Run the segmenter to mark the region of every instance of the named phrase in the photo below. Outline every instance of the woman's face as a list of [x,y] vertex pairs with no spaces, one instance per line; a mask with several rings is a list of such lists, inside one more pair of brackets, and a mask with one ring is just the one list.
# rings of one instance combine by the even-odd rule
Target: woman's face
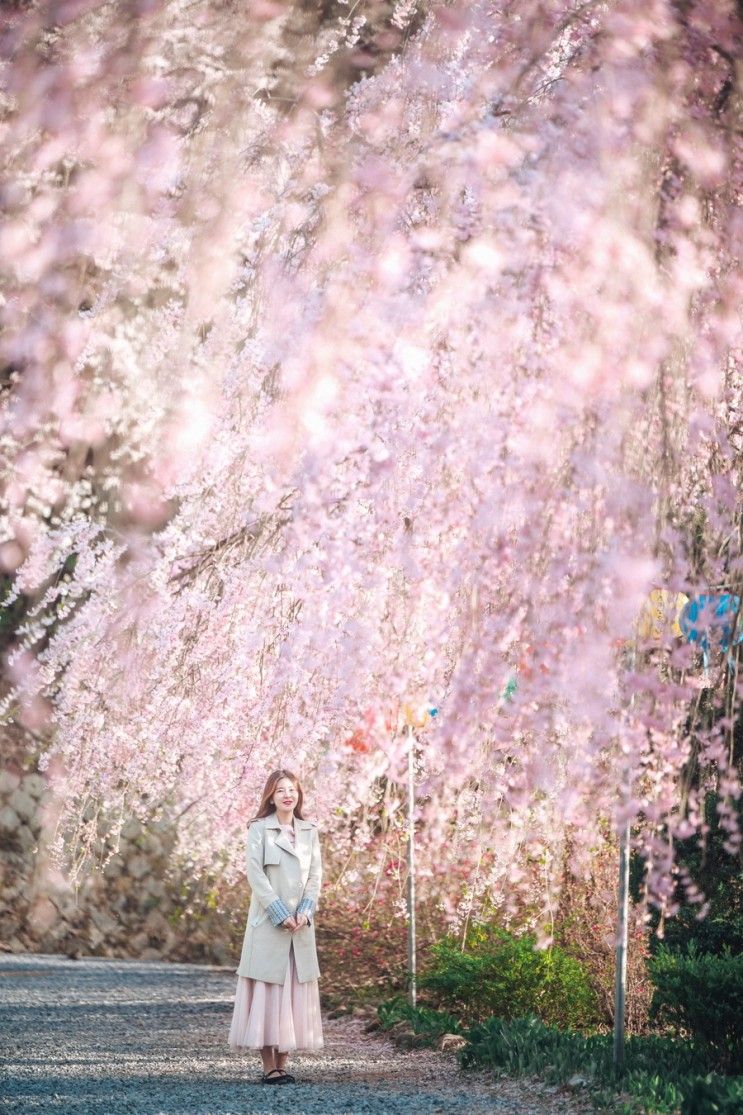
[[286,777],[282,777],[277,784],[272,799],[274,806],[278,809],[286,811],[295,807],[298,799],[298,795],[296,787],[290,779]]

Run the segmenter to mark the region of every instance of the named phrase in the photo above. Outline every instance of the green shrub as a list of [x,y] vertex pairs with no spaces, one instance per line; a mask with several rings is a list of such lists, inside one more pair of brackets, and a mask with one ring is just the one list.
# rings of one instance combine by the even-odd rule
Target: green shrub
[[[511,1075],[538,1070],[557,1082],[578,1071],[583,1076],[605,1081],[613,1078],[613,1034],[596,1034],[588,1036],[547,1026],[534,1016],[513,1020],[492,1018],[471,1028],[465,1035],[469,1044],[461,1053],[464,1067],[477,1064],[503,1068]],[[668,1037],[629,1037],[625,1044],[625,1077],[635,1073],[661,1073],[668,1078],[694,1073],[704,1073],[708,1067],[700,1050],[687,1042],[677,1042]]]
[[[653,951],[663,943],[674,950],[683,951],[691,940],[695,940],[704,953],[722,954],[728,946],[735,955],[743,952],[743,875],[738,857],[727,850],[728,832],[722,824],[718,806],[721,797],[711,789],[704,796],[704,821],[708,830],[703,844],[697,834],[683,840],[674,840],[674,861],[688,872],[691,879],[704,894],[708,904],[708,912],[704,918],[698,919],[699,905],[687,902],[682,883],[678,880],[672,897],[679,905],[678,913],[664,920],[664,941],[654,935],[662,915],[653,907],[649,912],[650,947]],[[632,894],[635,901],[641,901],[645,861],[633,851],[631,862]],[[739,717],[736,726],[737,748],[743,746],[743,718]],[[743,797],[732,805],[737,811],[739,824],[743,827]]]
[[689,1089],[688,1094],[684,1096],[681,1107],[681,1115],[739,1115],[743,1108],[743,1079],[727,1079],[708,1075],[702,1078],[696,1078]]
[[424,1006],[412,1006],[404,995],[399,995],[378,1005],[377,1012],[383,1029],[388,1029],[397,1022],[405,1020],[409,1022],[414,1032],[429,1038],[432,1044],[438,1038],[447,1033],[462,1033],[462,1027],[460,1021],[449,1013],[440,1011]]
[[431,947],[432,959],[420,978],[419,985],[440,1008],[447,1009],[469,1024],[494,1015],[504,1018],[513,1018],[533,1014],[545,1021],[569,1028],[578,1028],[595,1025],[599,1018],[598,1005],[587,974],[581,963],[557,947],[539,951],[532,936],[515,936],[498,927],[476,926],[469,933],[464,952],[456,939],[447,936]]
[[701,954],[693,940],[684,954],[662,946],[648,964],[655,988],[651,1008],[651,1018],[674,1027],[678,1033],[689,1033],[705,1051],[710,1067],[732,1074],[743,1072],[743,954],[734,956],[728,951],[721,955]]
[[604,1038],[585,1038],[580,1034],[547,1026],[535,1016],[513,1019],[491,1018],[472,1027],[465,1035],[469,1044],[460,1053],[463,1068],[475,1066],[497,1068],[512,1076],[538,1072],[550,1080],[560,1081],[572,1075],[579,1065],[582,1075],[589,1075],[596,1055],[602,1052]]
[[617,1079],[613,1066],[613,1036],[608,1034],[597,1034],[588,1037],[546,1026],[535,1016],[513,1020],[491,1018],[473,1027],[465,1035],[469,1044],[458,1054],[463,1068],[494,1068],[509,1076],[538,1075],[551,1084],[565,1084],[575,1075],[582,1077],[597,1103],[617,1110],[617,1098],[620,1093],[631,1098],[621,1109],[626,1112],[645,1112],[657,1115],[737,1115],[743,1108],[743,1079],[708,1075],[704,1052],[691,1043],[654,1036],[632,1036],[625,1043],[625,1070]]

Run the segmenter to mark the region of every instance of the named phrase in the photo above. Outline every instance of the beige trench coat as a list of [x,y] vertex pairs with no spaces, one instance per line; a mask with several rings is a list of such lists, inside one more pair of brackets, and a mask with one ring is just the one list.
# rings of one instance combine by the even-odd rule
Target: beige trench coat
[[[252,892],[240,963],[236,975],[283,985],[287,969],[290,947],[293,942],[298,981],[303,983],[318,978],[320,974],[316,949],[314,919],[322,877],[320,846],[316,822],[294,818],[295,848],[282,831],[275,813],[251,823],[248,830],[246,858],[248,878]],[[307,913],[311,923],[293,932],[280,926],[280,921],[296,912]]]

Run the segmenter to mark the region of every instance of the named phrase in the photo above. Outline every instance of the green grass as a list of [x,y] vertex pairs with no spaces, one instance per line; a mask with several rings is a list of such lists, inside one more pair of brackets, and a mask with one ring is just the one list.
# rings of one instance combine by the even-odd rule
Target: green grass
[[412,1007],[404,995],[400,994],[380,1004],[377,1009],[382,1029],[388,1029],[400,1021],[408,1021],[413,1032],[427,1039],[428,1044],[433,1045],[442,1036],[447,1033],[462,1034],[462,1023],[450,1013],[423,1006]]
[[553,1084],[566,1084],[575,1074],[583,1077],[597,1105],[625,1115],[644,1112],[660,1115],[739,1115],[743,1110],[743,1078],[718,1076],[709,1072],[704,1051],[693,1043],[657,1036],[630,1037],[625,1044],[625,1070],[618,1078],[614,1072],[612,1051],[613,1039],[609,1034],[584,1035],[547,1026],[534,1016],[513,1020],[492,1018],[465,1031],[468,1043],[458,1055],[464,1068],[490,1068],[509,1076],[536,1075]]

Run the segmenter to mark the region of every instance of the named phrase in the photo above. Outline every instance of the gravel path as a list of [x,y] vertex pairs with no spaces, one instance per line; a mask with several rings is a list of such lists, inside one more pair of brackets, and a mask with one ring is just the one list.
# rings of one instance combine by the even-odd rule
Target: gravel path
[[493,1080],[488,1074],[460,1071],[454,1054],[424,1051],[401,1052],[383,1036],[364,1034],[362,1019],[324,1019],[324,1049],[290,1056],[290,1069],[297,1078],[297,1084],[269,1087],[258,1084],[260,1059],[257,1053],[229,1050],[227,1042],[236,978],[232,969],[208,966],[90,958],[74,960],[56,956],[0,954],[0,1111],[36,1115],[228,1115],[271,1115],[289,1108],[297,1115],[413,1115],[502,1113],[506,1115],[574,1115],[591,1110],[584,1099],[529,1081]]

